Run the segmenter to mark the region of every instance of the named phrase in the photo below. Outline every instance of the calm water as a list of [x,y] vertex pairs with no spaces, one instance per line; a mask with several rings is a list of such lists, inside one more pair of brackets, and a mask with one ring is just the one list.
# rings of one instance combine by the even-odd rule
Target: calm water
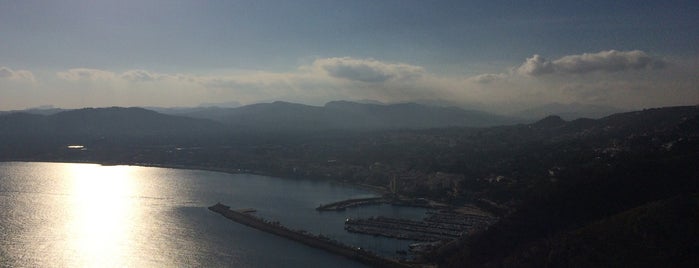
[[365,190],[315,181],[282,179],[264,176],[231,174],[204,171],[126,166],[104,166],[88,164],[41,163],[11,163],[0,163],[0,266],[37,267],[140,267],[184,266],[289,267],[361,267],[361,264],[232,222],[205,208],[219,201],[235,208],[256,208],[257,214],[267,219],[276,220],[289,227],[322,234],[349,244],[366,248],[387,256],[393,256],[396,250],[405,249],[410,242],[364,235],[346,233],[342,228],[346,217],[366,217],[380,215],[418,219],[423,217],[425,210],[415,208],[380,206],[351,209],[344,212],[318,212],[313,209],[319,205],[348,198],[374,196]]

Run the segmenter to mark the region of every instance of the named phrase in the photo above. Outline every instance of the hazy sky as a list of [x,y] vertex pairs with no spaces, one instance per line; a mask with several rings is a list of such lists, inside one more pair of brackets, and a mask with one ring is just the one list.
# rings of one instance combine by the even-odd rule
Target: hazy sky
[[243,103],[278,100],[317,104],[331,100],[428,101],[483,107],[512,109],[550,102],[598,104],[627,108],[699,104],[699,1],[485,1],[367,0],[315,1],[305,0],[283,1],[159,1],[129,0],[111,1],[89,0],[64,1],[0,0],[0,110],[18,109],[43,105],[70,108],[93,106],[194,106],[204,103],[237,101]]

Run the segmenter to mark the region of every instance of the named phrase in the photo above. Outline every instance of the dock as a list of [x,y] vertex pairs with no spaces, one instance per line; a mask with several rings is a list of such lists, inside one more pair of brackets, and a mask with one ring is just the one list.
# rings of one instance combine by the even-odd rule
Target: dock
[[371,252],[355,247],[351,247],[329,239],[320,235],[314,235],[304,231],[292,230],[276,222],[270,222],[250,214],[235,210],[231,210],[229,206],[218,203],[207,208],[214,212],[218,213],[231,220],[244,225],[266,232],[289,239],[302,243],[309,246],[327,251],[331,253],[343,256],[376,267],[414,267],[409,264],[399,262],[394,260],[381,257]]

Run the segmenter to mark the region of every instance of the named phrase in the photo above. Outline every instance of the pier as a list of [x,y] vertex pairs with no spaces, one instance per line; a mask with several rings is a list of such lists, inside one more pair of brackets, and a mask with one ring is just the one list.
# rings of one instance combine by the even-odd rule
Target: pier
[[318,236],[302,231],[292,230],[278,223],[269,222],[250,214],[235,210],[231,210],[229,206],[218,203],[208,208],[208,209],[220,214],[229,219],[244,225],[266,232],[299,242],[312,247],[317,248],[361,262],[376,267],[412,267],[411,265],[399,262],[394,260],[381,257],[360,248],[351,247],[329,239],[323,236]]
[[390,204],[396,206],[401,206],[420,207],[432,209],[442,209],[449,206],[422,198],[407,198],[385,197],[374,197],[370,198],[363,198],[349,199],[321,205],[315,209],[321,211],[342,211],[348,208],[381,204]]

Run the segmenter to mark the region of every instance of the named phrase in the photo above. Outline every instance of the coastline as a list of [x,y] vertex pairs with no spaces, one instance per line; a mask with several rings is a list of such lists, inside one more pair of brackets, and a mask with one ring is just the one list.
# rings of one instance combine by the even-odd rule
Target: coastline
[[217,167],[190,165],[150,163],[144,163],[110,162],[88,161],[64,160],[48,160],[42,159],[38,160],[26,159],[8,159],[6,160],[0,160],[0,162],[22,162],[27,163],[31,162],[40,163],[64,163],[87,164],[94,164],[104,166],[129,166],[146,167],[165,168],[185,170],[195,170],[217,172],[231,174],[247,174],[274,177],[289,180],[298,180],[321,181],[327,182],[332,184],[366,190],[375,194],[378,196],[382,196],[389,191],[379,186],[364,184],[351,183],[346,181],[325,180],[302,177],[296,178],[274,174],[274,173],[257,170],[240,169]]
[[[36,160],[24,159],[22,160],[4,160],[0,161],[8,163],[14,162],[21,163],[53,163],[76,164],[90,164],[104,166],[123,166],[146,167],[162,168],[167,169],[190,170],[195,170],[233,174],[247,174],[273,177],[285,180],[304,180],[313,181],[313,179],[301,178],[299,177],[295,178],[279,176],[266,172],[248,170],[244,170],[193,165],[165,164],[143,163],[108,162],[86,161],[61,161],[57,160],[53,161],[49,160]],[[366,199],[372,199],[369,201],[374,201],[373,199],[379,199],[384,203],[388,203],[395,205],[414,206],[414,204],[406,203],[401,204],[396,200],[390,200],[383,196],[384,191],[380,192],[379,187],[360,184],[354,184],[344,181],[320,180],[315,181],[323,181],[329,183],[367,190],[371,192],[376,193],[378,197],[372,198],[363,198]],[[334,203],[341,203],[346,202],[353,203],[358,200],[348,199],[350,200],[341,200]],[[453,244],[454,240],[448,244]],[[363,201],[361,197],[359,201]]]

